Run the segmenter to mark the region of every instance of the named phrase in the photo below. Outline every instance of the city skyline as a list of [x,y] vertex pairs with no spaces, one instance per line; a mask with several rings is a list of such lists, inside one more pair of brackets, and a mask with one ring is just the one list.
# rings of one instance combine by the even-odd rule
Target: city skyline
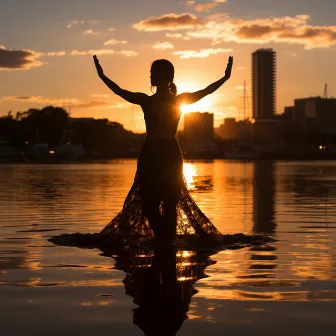
[[144,131],[143,117],[139,107],[135,106],[133,114],[131,105],[109,92],[97,78],[92,60],[93,52],[98,55],[107,75],[124,88],[150,94],[149,71],[151,62],[158,58],[166,58],[172,61],[176,70],[175,81],[180,92],[200,89],[223,76],[227,59],[231,53],[234,57],[234,67],[232,77],[218,92],[183,110],[215,112],[215,127],[219,126],[226,117],[239,117],[239,106],[243,90],[244,79],[248,83],[247,90],[251,96],[251,53],[260,48],[271,48],[277,52],[277,100],[276,113],[278,114],[296,98],[322,95],[325,83],[329,84],[330,95],[336,95],[336,78],[331,61],[335,58],[336,28],[333,24],[333,12],[335,5],[333,1],[324,1],[323,6],[310,0],[292,2],[285,0],[281,2],[260,0],[250,1],[248,7],[241,0],[215,1],[161,1],[139,0],[135,6],[131,0],[120,3],[104,0],[92,2],[75,0],[58,2],[35,0],[27,1],[19,0],[13,5],[9,0],[5,0],[0,15],[0,28],[3,33],[0,42],[0,114],[5,115],[10,110],[14,112],[51,105],[62,106],[67,109],[71,103],[71,116],[105,118],[119,122],[130,130],[135,123],[137,132]]

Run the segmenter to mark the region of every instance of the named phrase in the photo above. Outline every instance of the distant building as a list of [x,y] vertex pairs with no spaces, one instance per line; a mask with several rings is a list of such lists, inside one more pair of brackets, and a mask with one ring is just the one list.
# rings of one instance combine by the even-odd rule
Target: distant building
[[276,53],[271,49],[257,49],[252,55],[252,99],[253,119],[270,118],[275,115],[276,101]]
[[282,115],[277,117],[266,119],[257,119],[253,125],[252,130],[253,148],[263,153],[274,153],[282,151],[284,147],[284,123]]
[[303,130],[309,130],[321,132],[325,132],[336,129],[336,98],[309,97],[307,98],[295,99],[294,106],[285,107],[284,114],[285,121],[287,125],[295,125],[296,128]]
[[184,127],[183,138],[184,148],[189,151],[207,151],[212,149],[214,142],[214,114],[206,112],[205,113],[195,112],[193,113],[188,113],[184,114]]
[[219,134],[219,135],[223,140],[232,141],[238,141],[245,142],[245,144],[250,142],[251,138],[251,122],[247,120],[237,122],[235,118],[225,118],[224,123],[220,125]]

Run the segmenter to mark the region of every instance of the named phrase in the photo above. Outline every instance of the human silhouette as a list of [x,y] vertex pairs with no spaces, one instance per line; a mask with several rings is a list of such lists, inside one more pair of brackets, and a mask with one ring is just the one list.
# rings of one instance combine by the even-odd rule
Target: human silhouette
[[[211,239],[221,235],[192,200],[187,190],[183,175],[183,160],[180,148],[175,137],[181,114],[180,105],[185,104],[191,104],[214,92],[230,78],[233,61],[233,56],[229,57],[225,73],[222,78],[202,90],[191,93],[184,93],[177,95],[177,90],[174,81],[174,68],[172,63],[163,59],[157,60],[152,63],[150,74],[151,86],[156,87],[156,91],[152,96],[142,93],[131,92],[121,88],[106,76],[96,56],[94,56],[94,62],[99,76],[108,87],[116,94],[131,103],[140,105],[144,114],[147,136],[138,159],[137,170],[133,186],[126,200],[122,211],[100,234],[115,237],[119,235],[125,237],[135,236],[148,237],[154,234],[160,244],[171,245],[175,242],[177,232],[186,234],[192,231],[204,239]],[[183,222],[181,217],[186,217]]]
[[132,104],[140,105],[144,114],[147,135],[138,159],[134,182],[126,198],[122,209],[116,217],[99,233],[90,235],[74,234],[50,239],[59,244],[69,245],[96,246],[146,246],[150,243],[154,246],[188,246],[194,248],[196,244],[207,245],[212,247],[216,244],[233,244],[238,242],[247,243],[255,239],[241,234],[235,235],[222,235],[197,205],[189,193],[183,174],[183,159],[180,148],[175,136],[181,115],[180,105],[185,104],[191,104],[214,92],[224,84],[231,76],[233,57],[229,57],[224,76],[204,89],[194,92],[189,92],[178,94],[174,81],[174,67],[170,61],[163,59],[157,60],[152,63],[150,71],[151,86],[156,87],[156,92],[151,96],[138,92],[131,92],[121,88],[105,75],[97,57],[93,56],[97,72],[102,81],[116,94]]

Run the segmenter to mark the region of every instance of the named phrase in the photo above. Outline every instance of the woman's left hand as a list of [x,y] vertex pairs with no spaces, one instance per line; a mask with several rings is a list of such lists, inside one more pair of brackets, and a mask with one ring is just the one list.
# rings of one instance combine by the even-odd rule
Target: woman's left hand
[[233,61],[233,56],[229,56],[228,61],[228,62],[225,72],[225,76],[224,76],[227,81],[231,76]]
[[99,76],[103,75],[103,70],[96,55],[93,56],[93,57],[97,72]]

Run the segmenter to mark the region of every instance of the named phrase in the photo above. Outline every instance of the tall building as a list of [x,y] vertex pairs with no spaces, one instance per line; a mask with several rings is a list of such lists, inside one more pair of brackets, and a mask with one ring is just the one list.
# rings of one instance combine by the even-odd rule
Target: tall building
[[260,119],[271,118],[275,115],[276,101],[276,53],[271,49],[257,49],[252,55],[252,97],[253,119]]

